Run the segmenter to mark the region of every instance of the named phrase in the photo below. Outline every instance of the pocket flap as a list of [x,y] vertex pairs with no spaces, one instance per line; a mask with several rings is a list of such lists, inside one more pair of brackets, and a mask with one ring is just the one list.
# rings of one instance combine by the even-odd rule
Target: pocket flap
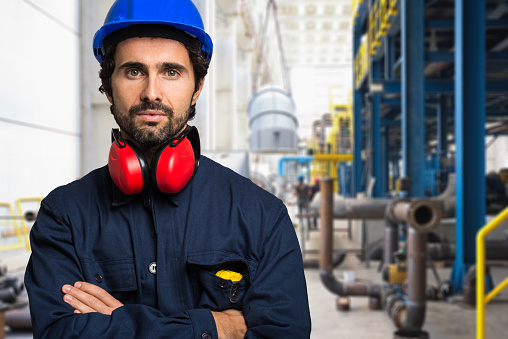
[[81,262],[83,269],[83,273],[86,281],[94,284],[104,289],[109,292],[123,292],[132,291],[137,289],[135,268],[133,259],[111,260],[93,262],[93,261],[82,259]]

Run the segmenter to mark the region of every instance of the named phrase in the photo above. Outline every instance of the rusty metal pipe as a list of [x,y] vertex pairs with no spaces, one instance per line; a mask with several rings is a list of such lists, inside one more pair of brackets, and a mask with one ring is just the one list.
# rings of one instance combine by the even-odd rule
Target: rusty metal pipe
[[5,324],[12,330],[31,330],[32,328],[31,319],[28,305],[23,308],[10,310],[5,313]]
[[320,215],[321,230],[320,239],[320,269],[330,271],[333,269],[333,227],[333,180],[329,178],[323,178],[320,182],[320,190],[321,194]]
[[330,291],[340,296],[367,296],[379,298],[381,294],[381,287],[376,285],[361,282],[344,282],[337,279],[333,273],[333,186],[333,180],[329,178],[325,178],[320,181],[321,201],[320,213],[321,217],[320,250],[320,259],[319,264],[320,272],[320,276],[323,283]]
[[398,243],[399,239],[398,230],[398,224],[392,221],[385,217],[385,236],[383,258],[384,264],[383,266],[385,267],[394,262],[393,255],[398,249]]
[[387,212],[392,215],[387,215],[387,219],[398,221],[396,222],[407,224],[414,228],[420,232],[426,233],[434,229],[438,226],[441,219],[441,210],[439,206],[435,201],[428,199],[417,199],[413,200],[397,200],[393,202],[391,207],[387,208]]
[[412,330],[416,329],[419,330],[423,325],[425,317],[426,307],[426,258],[426,250],[427,236],[425,233],[419,232],[413,227],[409,227],[408,232],[408,255],[407,259],[408,277],[408,297],[405,318],[403,322],[403,328]]
[[[424,322],[426,309],[426,261],[427,233],[437,227],[441,218],[443,210],[439,202],[434,199],[416,199],[412,200],[396,200],[384,205],[385,231],[386,239],[385,252],[386,264],[392,261],[392,255],[398,247],[398,223],[408,224],[407,251],[408,289],[407,298],[392,298],[388,312],[397,327],[406,330],[420,330]],[[333,179],[326,178],[321,181],[320,194],[321,237],[320,268],[320,276],[323,283],[330,291],[341,296],[364,296],[381,297],[382,286],[356,282],[351,283],[338,280],[332,273],[333,232],[334,207],[333,196]]]
[[399,299],[393,302],[388,312],[397,327],[401,329],[410,330],[420,330],[424,322],[426,310],[426,289],[427,249],[427,232],[437,227],[441,218],[441,210],[438,204],[434,201],[426,199],[420,199],[409,201],[395,201],[392,207],[386,209],[391,215],[387,216],[387,220],[394,219],[402,223],[408,224],[407,245],[407,262],[406,264],[408,272],[407,287],[407,300]]
[[[386,215],[386,207],[397,200],[384,198],[375,198],[347,199],[336,196],[333,202],[333,217],[336,219],[360,219],[365,220],[370,219],[375,220],[384,219]],[[450,218],[455,216],[455,176],[452,172],[448,177],[448,184],[445,190],[437,197],[426,199],[433,202],[439,208],[441,218]],[[321,192],[317,192],[310,206],[310,212],[319,216],[320,208]]]
[[412,331],[417,331],[421,330],[425,319],[426,307],[426,243],[426,234],[418,231],[410,226],[408,233],[408,250],[407,267],[408,271],[407,290],[407,298],[400,297],[394,298],[395,294],[387,294],[388,298],[385,302],[388,314],[397,328]]

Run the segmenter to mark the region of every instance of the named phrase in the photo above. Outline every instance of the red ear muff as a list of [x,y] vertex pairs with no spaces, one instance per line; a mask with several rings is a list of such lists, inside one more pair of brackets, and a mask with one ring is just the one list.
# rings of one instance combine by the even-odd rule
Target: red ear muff
[[112,144],[110,150],[108,164],[110,175],[113,181],[122,192],[129,195],[140,193],[143,191],[145,183],[148,182],[149,170],[147,163],[141,151],[132,143],[128,140],[121,139],[118,129],[112,129]]
[[155,187],[164,193],[176,193],[183,189],[192,177],[197,169],[199,162],[200,153],[199,136],[196,128],[188,126],[182,134],[163,145],[155,155],[152,161],[152,180]]

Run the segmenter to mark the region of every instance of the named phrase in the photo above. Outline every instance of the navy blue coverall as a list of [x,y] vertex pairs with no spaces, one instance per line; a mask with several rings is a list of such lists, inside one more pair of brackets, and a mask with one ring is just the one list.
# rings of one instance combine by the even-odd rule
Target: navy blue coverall
[[[131,196],[123,194],[113,183],[106,166],[91,172],[81,179],[53,191],[43,201],[30,236],[32,253],[25,275],[35,338],[218,338],[211,310],[237,309],[243,311],[248,328],[246,338],[310,338],[310,316],[301,253],[292,223],[282,202],[247,179],[203,156],[196,174],[182,191],[176,194],[145,193]],[[125,304],[108,315],[98,313],[76,314],[63,300],[62,285],[84,280],[97,285]],[[242,273],[244,279],[235,283],[215,276],[221,268]]]

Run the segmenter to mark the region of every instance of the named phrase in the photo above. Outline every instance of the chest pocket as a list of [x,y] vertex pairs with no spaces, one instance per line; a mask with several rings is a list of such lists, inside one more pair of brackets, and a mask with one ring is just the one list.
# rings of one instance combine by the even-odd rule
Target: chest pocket
[[83,270],[84,277],[87,282],[95,284],[115,296],[126,294],[125,292],[131,292],[137,289],[135,268],[133,259],[108,260],[102,261],[93,261],[86,259],[80,259]]
[[[217,311],[228,309],[234,309],[241,310],[243,297],[251,282],[251,278],[254,276],[257,266],[257,262],[246,259],[233,253],[221,251],[205,251],[207,252],[189,253],[187,260],[187,267],[191,279],[194,298],[195,307],[202,307]],[[240,281],[234,281],[217,276],[217,272],[223,270],[232,271],[243,275]]]

